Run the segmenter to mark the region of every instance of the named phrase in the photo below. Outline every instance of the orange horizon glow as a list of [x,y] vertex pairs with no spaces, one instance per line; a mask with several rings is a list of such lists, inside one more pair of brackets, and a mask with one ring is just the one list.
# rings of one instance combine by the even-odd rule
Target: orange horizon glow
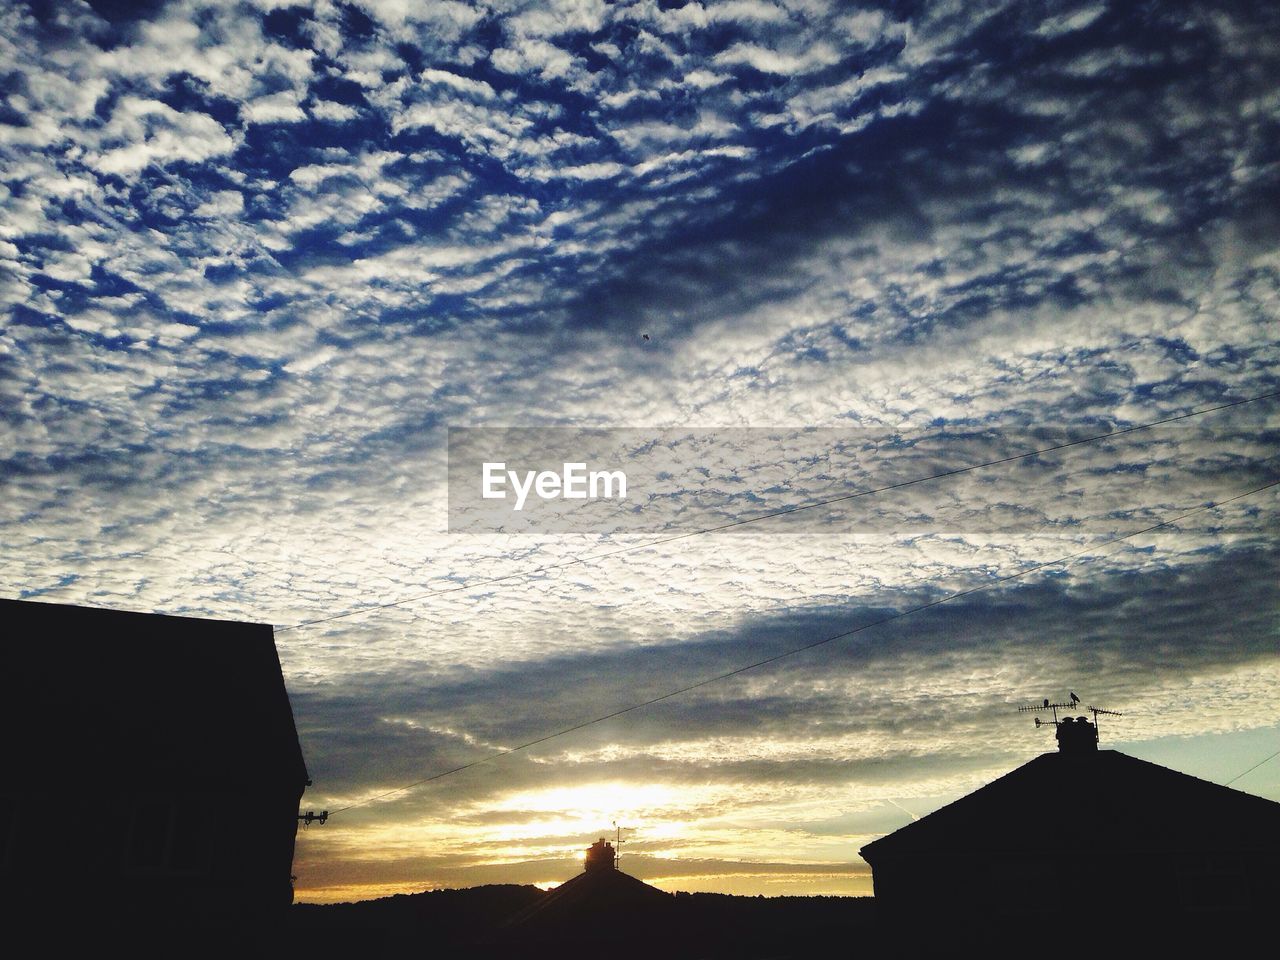
[[[866,876],[839,875],[810,883],[808,875],[797,875],[793,878],[766,874],[713,874],[667,877],[638,877],[650,885],[669,893],[713,893],[731,896],[766,897],[799,896],[869,896],[873,893],[869,871]],[[411,884],[387,884],[369,883],[295,889],[295,903],[323,905],[365,901],[398,895],[409,895],[452,889],[467,889],[487,884],[429,887]],[[571,879],[571,875],[552,879],[531,881],[526,884],[548,892]]]

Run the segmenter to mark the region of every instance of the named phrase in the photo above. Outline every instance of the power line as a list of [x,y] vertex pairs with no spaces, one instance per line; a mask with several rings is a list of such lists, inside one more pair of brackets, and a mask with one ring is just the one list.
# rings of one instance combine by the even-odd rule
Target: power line
[[1228,786],[1232,784],[1254,770],[1280,755],[1280,750],[1277,751],[1255,764],[1226,782],[1223,786]]
[[1068,562],[1103,547],[1170,526],[1198,513],[1240,500],[1280,485],[1278,480],[1226,499],[1201,505],[1180,515],[1129,533],[1119,535],[1056,559],[1036,564],[1023,570],[907,609],[711,677],[706,678],[644,701],[630,705],[534,739],[332,811],[332,814],[342,813],[395,795],[586,728],[659,703],[703,687],[782,660],[865,631],[1026,576],[1044,568]]
[[537,575],[551,571],[605,559],[674,542],[826,506],[1021,460],[1105,439],[1117,437],[1239,406],[1279,397],[1280,391],[1255,396],[1076,440],[1061,443],[1020,454],[961,467],[924,476],[782,509],[752,517],[739,519],[612,550],[548,564],[398,600],[386,602],[276,628],[277,633],[349,618],[366,613],[419,602],[441,596]]

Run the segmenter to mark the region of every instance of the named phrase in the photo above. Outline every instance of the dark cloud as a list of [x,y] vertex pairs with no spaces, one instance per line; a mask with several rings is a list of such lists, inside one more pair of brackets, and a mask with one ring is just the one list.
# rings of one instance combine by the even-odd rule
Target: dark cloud
[[[739,736],[788,738],[862,736],[886,743],[907,724],[920,736],[962,729],[975,736],[1008,724],[1009,703],[1035,702],[1045,688],[1074,685],[1091,691],[1101,704],[1143,698],[1169,680],[1238,670],[1274,657],[1274,595],[1278,560],[1274,550],[1207,551],[1197,562],[1171,567],[1153,563],[1085,581],[1053,577],[947,604],[631,713],[530,752],[535,756],[612,745],[622,747],[621,765],[608,761],[610,772],[684,779],[700,777],[709,764],[722,776],[750,781],[839,780],[860,775],[866,764],[836,756],[817,761],[802,752],[768,761],[707,760],[690,754],[691,771],[644,756],[646,745]],[[504,749],[873,621],[934,597],[926,593],[873,605],[860,603],[746,619],[728,631],[655,645],[576,650],[481,671],[349,676],[341,689],[295,688],[293,698],[306,741],[325,746],[310,757],[321,789],[374,780],[388,788],[435,774]],[[903,684],[923,663],[932,674],[988,676],[1006,664],[1035,665],[1018,679],[1041,687],[1010,686],[1002,699],[973,701],[961,686],[944,696],[903,702]],[[494,761],[501,781],[528,775],[590,778],[598,771],[537,772],[521,757]],[[983,738],[967,753],[970,761],[989,745]]]

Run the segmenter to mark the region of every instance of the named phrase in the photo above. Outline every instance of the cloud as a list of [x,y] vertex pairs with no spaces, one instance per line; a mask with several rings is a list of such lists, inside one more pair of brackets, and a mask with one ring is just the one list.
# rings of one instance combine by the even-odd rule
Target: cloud
[[1048,17],[1037,26],[1036,33],[1045,37],[1055,37],[1084,29],[1101,17],[1105,12],[1107,7],[1103,4],[1082,7],[1082,8]]
[[[180,161],[197,163],[231,153],[235,142],[214,118],[199,114],[183,114],[158,101],[125,96],[116,107],[111,118],[102,130],[99,143],[107,147],[88,160],[96,171],[103,174],[136,174],[152,162],[162,165]],[[120,147],[107,146],[114,141],[125,141]]]
[[207,200],[199,206],[193,212],[195,216],[214,217],[226,217],[239,215],[243,211],[244,205],[243,194],[236,190],[215,191]]
[[714,63],[729,66],[746,65],[763,73],[786,75],[805,74],[839,62],[839,55],[833,47],[820,43],[802,53],[787,53],[754,44],[737,44],[714,57]]
[[490,55],[490,60],[497,69],[511,74],[534,73],[544,80],[553,80],[566,77],[573,67],[574,59],[566,50],[542,40],[525,39],[515,48],[504,47],[494,50]]
[[327,101],[317,101],[310,106],[310,112],[313,117],[320,120],[335,121],[339,122],[354,119],[360,116],[360,110],[349,105]]
[[246,120],[251,123],[286,123],[299,122],[306,119],[306,115],[298,104],[294,91],[282,91],[277,93],[261,96],[247,102],[242,111]]

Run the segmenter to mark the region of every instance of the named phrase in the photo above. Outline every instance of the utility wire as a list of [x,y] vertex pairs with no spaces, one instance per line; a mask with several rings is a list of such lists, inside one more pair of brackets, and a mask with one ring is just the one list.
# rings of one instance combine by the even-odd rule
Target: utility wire
[[369,606],[276,628],[277,633],[340,620],[370,612],[419,602],[444,595],[538,575],[550,571],[587,563],[745,525],[923,483],[1017,461],[1105,439],[1118,437],[1223,410],[1280,396],[1277,391],[1140,424],[1106,433],[1061,443],[1020,454],[970,465],[843,495],[785,508],[756,516],[729,521],[716,525],[597,553],[429,592],[416,596]]
[[1280,750],[1277,751],[1255,764],[1226,782],[1223,786],[1228,786],[1232,784],[1254,770],[1280,755]]
[[933,600],[711,677],[705,678],[656,697],[624,707],[433,775],[332,811],[331,815],[341,813],[379,801],[415,788],[603,722],[665,701],[700,688],[779,661],[890,622],[896,621],[928,609],[993,588],[1051,566],[1066,563],[1103,547],[1171,526],[1195,514],[1243,499],[1280,485],[1280,479],[1220,501],[1207,503],[1172,518],[1129,533],[1119,535],[1053,560],[1038,563],[1018,572],[991,580],[974,587]]

